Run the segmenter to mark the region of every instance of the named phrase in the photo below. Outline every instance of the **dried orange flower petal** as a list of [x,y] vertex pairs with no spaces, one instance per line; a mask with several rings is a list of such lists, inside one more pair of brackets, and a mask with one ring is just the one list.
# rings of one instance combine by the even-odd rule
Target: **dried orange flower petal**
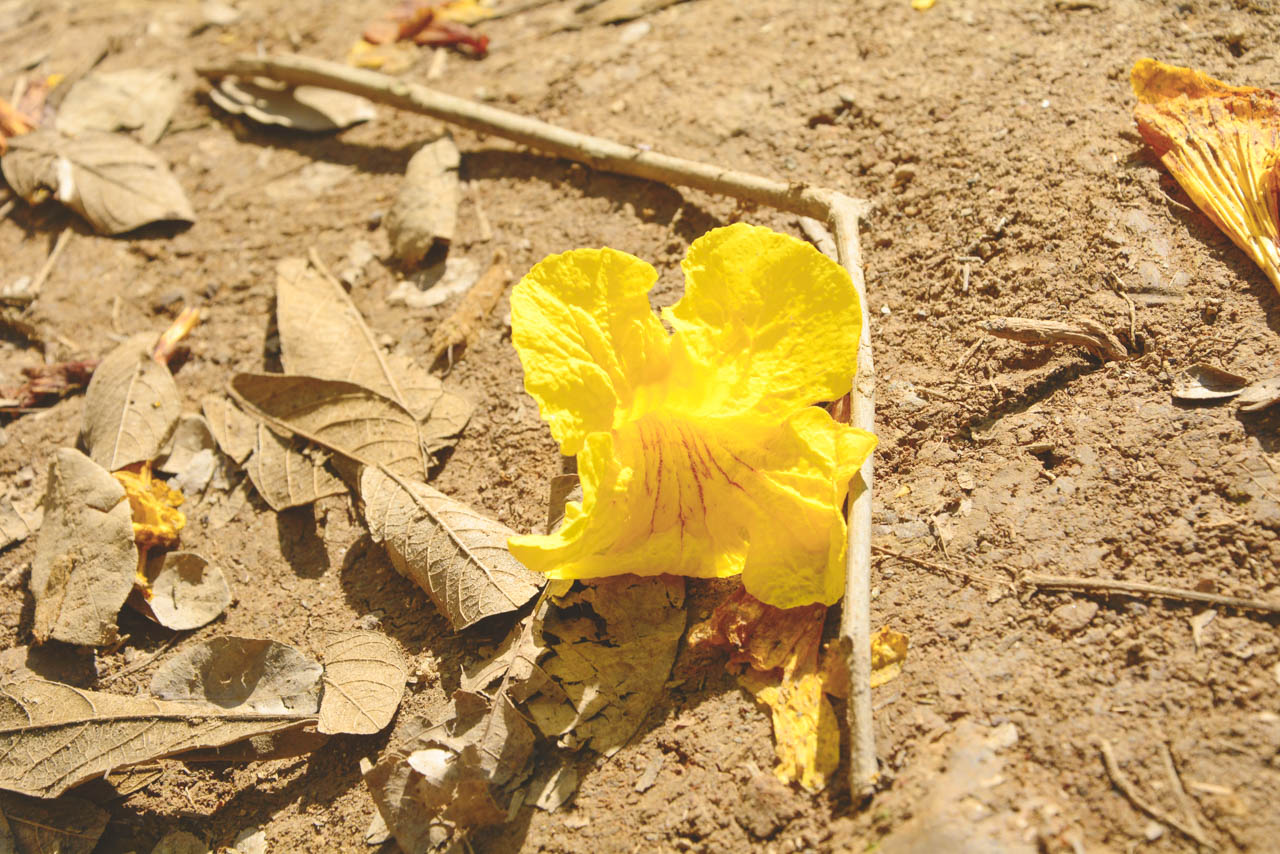
[[170,547],[177,543],[180,532],[185,525],[185,516],[178,508],[185,500],[183,495],[160,480],[153,478],[148,465],[143,465],[138,471],[131,467],[114,472],[113,476],[124,486],[131,508],[135,541],[142,550],[152,546]]
[[1280,93],[1249,87],[1231,86],[1196,70],[1163,64],[1152,59],[1140,59],[1131,70],[1131,84],[1139,101],[1134,114],[1143,138],[1199,208],[1262,268],[1274,285],[1280,290],[1280,214],[1277,209],[1280,186]]

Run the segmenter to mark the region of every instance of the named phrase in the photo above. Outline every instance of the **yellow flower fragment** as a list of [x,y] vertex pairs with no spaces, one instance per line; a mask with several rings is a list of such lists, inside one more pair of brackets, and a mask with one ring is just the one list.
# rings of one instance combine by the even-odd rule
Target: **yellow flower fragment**
[[114,472],[113,476],[124,486],[132,514],[132,524],[135,541],[142,552],[151,546],[169,547],[178,543],[179,533],[185,525],[185,516],[178,508],[185,500],[181,493],[168,487],[164,482],[151,476],[149,464],[143,464],[138,471],[131,467]]
[[1276,247],[1280,233],[1280,214],[1277,207],[1280,190],[1280,92],[1228,85],[1196,70],[1163,64],[1152,59],[1140,59],[1131,70],[1131,84],[1139,102],[1134,113],[1141,135],[1193,201],[1231,240],[1259,265],[1280,291],[1280,253]]
[[675,334],[668,334],[647,299],[658,275],[652,265],[610,248],[577,250],[545,258],[516,286],[511,297],[513,341],[524,366],[526,390],[535,398],[564,455],[577,455],[584,501],[568,505],[563,526],[553,535],[513,537],[510,549],[526,566],[560,580],[630,574],[724,577],[741,574],[748,593],[779,608],[837,601],[843,592],[846,528],[842,510],[849,480],[874,448],[875,436],[836,422],[816,402],[840,398],[850,390],[862,317],[849,273],[806,243],[764,228],[738,224],[710,232],[692,243],[682,264],[686,285],[682,300],[662,313]]

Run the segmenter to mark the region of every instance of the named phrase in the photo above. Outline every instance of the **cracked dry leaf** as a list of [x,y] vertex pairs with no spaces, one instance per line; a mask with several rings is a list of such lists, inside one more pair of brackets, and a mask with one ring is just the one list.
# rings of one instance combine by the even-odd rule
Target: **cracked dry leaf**
[[248,81],[228,76],[209,92],[210,99],[221,108],[234,115],[242,115],[260,124],[316,133],[339,130],[376,118],[377,112],[372,102],[360,96],[316,86],[288,87],[270,80]]
[[116,638],[116,616],[131,591],[138,566],[138,551],[134,541],[130,510],[123,488],[117,480],[79,451],[59,448],[50,464],[45,501],[46,517],[37,541],[29,584],[35,601],[32,631],[39,643],[52,639],[74,644],[97,645],[109,643]]
[[109,814],[90,801],[72,796],[64,796],[51,801],[0,791],[0,824],[7,823],[9,833],[7,841],[0,832],[0,852],[26,854],[92,854],[109,821]]
[[354,383],[400,404],[422,423],[431,452],[452,444],[446,441],[460,434],[475,408],[470,402],[443,387],[442,382],[404,355],[385,354],[346,291],[299,258],[283,259],[277,267],[276,310],[281,346],[281,360],[286,373]]
[[1280,402],[1280,375],[1256,381],[1242,390],[1237,398],[1241,411],[1250,412],[1260,411]]
[[622,747],[638,728],[665,686],[686,621],[683,577],[667,575],[647,577],[626,575],[583,582],[549,607],[539,631],[549,651],[540,666],[548,682],[524,704],[539,731],[572,750],[586,745],[608,757]]
[[89,132],[70,138],[51,130],[39,130],[11,140],[9,153],[0,162],[0,168],[11,188],[30,203],[37,203],[48,193],[83,216],[99,233],[111,235],[123,233],[157,221],[195,222],[195,214],[184,192],[163,161],[155,154],[126,135]]
[[105,357],[94,372],[85,393],[82,440],[93,460],[111,472],[133,464],[150,461],[159,455],[177,424],[181,411],[181,395],[167,367],[152,360],[151,350],[157,336],[151,333],[143,333],[130,338]]
[[319,729],[321,733],[342,734],[371,734],[379,732],[390,724],[402,700],[408,675],[408,668],[400,652],[389,638],[378,632],[356,631],[332,634],[329,638],[324,651],[324,689],[319,714]]
[[76,136],[87,131],[110,132],[118,130],[137,130],[139,140],[150,146],[161,138],[182,95],[182,87],[172,71],[156,69],[130,69],[110,72],[93,71],[73,84],[57,110],[56,129],[69,136]]
[[81,690],[42,680],[27,680],[0,688],[0,789],[46,798],[56,797],[74,786],[117,769],[197,749],[215,747],[314,721],[314,716],[303,714],[252,714],[226,710],[206,704],[175,702]]
[[1147,58],[1137,60],[1131,72],[1131,84],[1138,101],[1133,113],[1142,136],[1199,209],[1263,270],[1280,291],[1280,147],[1280,93],[1257,88],[1232,86],[1194,69],[1173,66]]
[[402,186],[386,218],[386,226],[393,252],[407,267],[417,267],[436,242],[449,244],[454,236],[461,191],[459,174],[460,154],[452,139],[445,136],[420,148],[409,161]]
[[277,428],[309,440],[335,453],[369,466],[383,466],[395,474],[425,482],[429,461],[419,423],[403,406],[356,384],[304,376],[241,373],[232,378],[230,389],[233,397],[250,413]]
[[507,820],[507,812],[498,802],[506,790],[522,781],[532,752],[534,736],[524,719],[506,697],[498,697],[492,705],[481,696],[458,690],[453,696],[453,715],[435,726],[422,717],[409,726],[406,736],[363,776],[375,803],[389,830],[406,854],[425,854],[457,840],[474,828]]
[[424,589],[457,631],[489,616],[516,610],[535,596],[545,580],[524,567],[507,551],[507,541],[515,532],[423,483],[399,479],[372,465],[361,471],[359,490],[365,519],[373,540],[384,545],[396,569]]
[[276,513],[292,507],[310,504],[321,498],[346,492],[347,488],[311,443],[300,437],[280,433],[247,414],[223,395],[207,395],[201,403],[215,440],[222,451],[245,470],[259,495]]
[[130,599],[130,604],[161,625],[176,631],[194,629],[206,625],[221,615],[230,605],[232,598],[230,587],[222,571],[199,555],[188,552],[165,552],[149,555],[143,570],[148,586],[139,590]]
[[1240,394],[1249,383],[1247,378],[1208,364],[1198,363],[1187,368],[1173,387],[1172,398],[1179,400],[1220,400],[1229,399]]
[[323,671],[321,665],[289,645],[264,639],[225,636],[212,639],[185,649],[163,663],[153,676],[149,691],[159,699],[171,701],[194,701],[253,714],[315,716],[320,708],[321,679]]

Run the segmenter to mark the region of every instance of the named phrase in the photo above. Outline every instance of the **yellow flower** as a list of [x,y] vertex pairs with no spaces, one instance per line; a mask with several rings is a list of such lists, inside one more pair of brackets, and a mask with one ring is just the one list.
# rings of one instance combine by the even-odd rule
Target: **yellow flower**
[[842,508],[850,479],[875,446],[875,436],[836,422],[814,403],[839,398],[850,390],[862,317],[849,273],[804,242],[758,227],[739,224],[711,231],[692,244],[683,263],[685,296],[662,316],[675,332],[669,335],[647,301],[658,274],[651,265],[615,249],[577,250],[545,258],[516,286],[511,296],[513,340],[524,366],[526,390],[535,398],[564,455],[577,455],[584,501],[568,506],[563,526],[553,535],[514,537],[511,552],[527,566],[558,580],[630,574],[723,577],[739,574],[751,595],[778,608],[837,601],[843,592],[846,531]]
[[1280,227],[1277,205],[1280,192],[1280,94],[1266,90],[1231,86],[1193,69],[1167,65],[1151,59],[1140,59],[1131,70],[1131,84],[1139,102],[1134,114],[1143,138],[1199,208],[1262,268],[1274,285],[1280,290],[1280,253],[1277,249]]
[[184,496],[160,480],[152,477],[149,464],[143,464],[139,467],[130,467],[113,472],[113,476],[124,486],[131,508],[135,541],[143,551],[151,546],[170,547],[177,543],[180,532],[185,525],[185,516],[178,508],[184,501]]

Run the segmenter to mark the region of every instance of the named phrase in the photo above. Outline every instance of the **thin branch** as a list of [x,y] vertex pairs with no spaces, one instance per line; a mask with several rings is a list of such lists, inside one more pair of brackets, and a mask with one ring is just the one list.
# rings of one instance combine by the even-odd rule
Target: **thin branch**
[[[605,171],[714,193],[827,222],[834,233],[839,261],[853,280],[863,320],[858,350],[858,374],[852,386],[851,424],[868,432],[874,429],[874,369],[870,343],[870,321],[857,227],[867,210],[866,203],[830,189],[802,183],[789,183],[633,147],[607,139],[575,132],[551,124],[450,95],[375,72],[301,56],[259,57],[248,55],[221,66],[198,69],[203,77],[265,77],[289,84],[319,86],[360,95],[368,99],[498,137]],[[847,550],[845,603],[840,632],[849,642],[851,692],[848,706],[851,735],[850,786],[855,799],[872,792],[877,775],[870,689],[870,545],[873,466],[870,456],[850,485],[849,546]]]
[[45,261],[28,287],[19,294],[0,296],[0,302],[13,305],[28,305],[36,298],[50,275],[60,256],[69,242],[73,232],[71,228],[65,228],[59,235],[53,247]]
[[1014,587],[1013,583],[1005,580],[974,574],[909,554],[899,552],[883,547],[873,546],[871,551],[897,559],[940,574],[960,577],[972,581],[994,587]]
[[1073,323],[1013,317],[993,317],[980,324],[983,329],[998,337],[1032,344],[1045,345],[1064,344],[1085,347],[1105,361],[1119,361],[1129,358],[1128,352],[1111,331],[1098,321],[1088,318],[1081,318],[1078,323]]
[[1162,743],[1160,746],[1163,763],[1172,789],[1180,808],[1186,817],[1189,828],[1193,833],[1196,840],[1207,847],[1214,847],[1203,840],[1207,839],[1205,832],[1197,817],[1194,804],[1186,792],[1173,759],[1171,749],[1167,743]]
[[1269,613],[1280,613],[1280,603],[1228,596],[1169,586],[1121,580],[1035,574],[1025,574],[1019,580],[1019,584],[1042,589],[1061,590],[1090,593],[1115,593],[1133,596],[1162,598],[1203,603],[1245,610]]
[[1112,745],[1106,739],[1099,739],[1099,746],[1107,773],[1115,786],[1135,807],[1157,821],[1173,828],[1199,844],[1211,850],[1217,850],[1212,842],[1206,838],[1203,832],[1186,826],[1177,819],[1143,799],[1132,784],[1121,772],[1115,757]]

